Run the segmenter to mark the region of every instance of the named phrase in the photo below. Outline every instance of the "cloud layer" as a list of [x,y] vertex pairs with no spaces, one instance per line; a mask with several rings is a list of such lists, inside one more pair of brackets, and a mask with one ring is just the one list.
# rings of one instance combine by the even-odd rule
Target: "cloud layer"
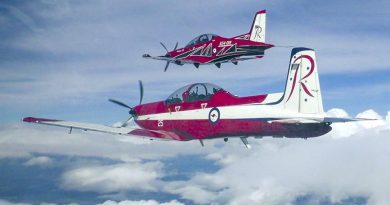
[[[390,151],[387,147],[390,143],[390,112],[384,118],[371,109],[356,115],[363,118],[377,118],[383,120],[354,123],[333,124],[333,131],[322,137],[305,140],[301,139],[281,139],[265,138],[261,140],[249,139],[253,149],[248,150],[237,140],[232,139],[227,143],[217,140],[205,141],[206,147],[202,148],[198,143],[164,142],[151,142],[129,136],[126,140],[122,137],[83,133],[67,134],[56,129],[45,129],[48,127],[16,126],[18,131],[2,129],[0,148],[3,157],[28,157],[31,164],[42,164],[47,158],[42,155],[51,154],[106,158],[114,160],[108,164],[93,160],[89,163],[77,163],[64,170],[61,179],[61,187],[66,190],[85,191],[96,192],[106,197],[119,194],[121,200],[126,199],[126,192],[143,192],[173,194],[177,200],[187,200],[200,204],[294,204],[299,198],[308,197],[313,201],[327,200],[331,203],[342,202],[355,197],[366,199],[368,204],[377,205],[388,204],[390,200],[386,188],[390,186],[390,176],[388,172],[390,168]],[[174,159],[181,155],[194,156],[194,154],[219,166],[216,172],[197,171],[190,173],[188,180],[175,178],[175,166],[180,167],[180,160],[173,168],[164,163],[164,159]],[[345,117],[349,114],[341,109],[331,109],[327,114],[339,117]],[[132,202],[114,202],[108,201],[104,203],[134,203]],[[155,201],[145,201],[144,203],[158,203]],[[141,153],[138,149],[145,150]],[[13,150],[18,152],[7,152]],[[164,178],[170,176],[169,180]],[[41,156],[36,156],[39,152]]]
[[156,201],[152,200],[148,200],[134,201],[128,200],[117,202],[108,200],[101,204],[98,205],[184,205],[184,204],[179,202],[175,200],[173,200],[169,202],[160,203]]
[[97,191],[103,193],[107,193],[118,192],[122,190],[135,190],[154,191],[156,190],[154,182],[158,180],[162,175],[161,164],[157,162],[152,162],[148,163],[132,163],[98,166],[91,166],[78,168],[67,171],[63,174],[62,185],[65,189],[68,189],[84,191]]

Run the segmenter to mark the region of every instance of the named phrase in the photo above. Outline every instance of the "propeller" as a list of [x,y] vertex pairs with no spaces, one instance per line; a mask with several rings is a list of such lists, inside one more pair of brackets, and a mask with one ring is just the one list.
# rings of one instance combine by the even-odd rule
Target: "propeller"
[[142,103],[144,91],[143,84],[141,80],[137,81],[139,82],[140,98],[139,105]]
[[[122,127],[126,127],[131,119],[137,116],[137,114],[134,109],[134,108],[120,101],[113,99],[107,99],[111,102],[118,105],[129,109],[129,111],[130,117],[120,126]],[[139,106],[142,102],[144,93],[143,84],[141,80],[139,80],[140,99],[139,104]]]
[[124,103],[113,99],[109,99],[109,101],[116,104],[127,108],[131,109],[133,108]]
[[166,46],[161,42],[160,43],[166,51],[168,53],[169,52]]
[[[166,46],[161,42],[160,43],[162,46],[167,52],[166,56],[168,56],[169,51],[168,50]],[[167,61],[166,66],[165,64],[164,72],[166,72],[170,63],[170,61]],[[173,50],[176,50],[178,46],[178,42],[177,41]]]

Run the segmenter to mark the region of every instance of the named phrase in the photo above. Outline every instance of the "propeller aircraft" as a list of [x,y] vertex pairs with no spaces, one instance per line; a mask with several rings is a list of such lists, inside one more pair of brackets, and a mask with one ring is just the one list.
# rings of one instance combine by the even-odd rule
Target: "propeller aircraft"
[[177,43],[172,51],[168,51],[167,47],[162,43],[160,43],[167,53],[161,56],[152,56],[148,54],[143,55],[144,58],[166,61],[164,72],[167,70],[170,63],[174,63],[178,65],[193,64],[197,69],[200,65],[215,64],[219,69],[222,63],[232,62],[233,64],[237,65],[239,61],[261,58],[264,56],[264,51],[274,46],[273,45],[265,43],[266,15],[266,11],[262,10],[257,12],[253,21],[252,26],[249,32],[241,35],[230,38],[223,37],[213,34],[203,34],[196,37],[188,43],[185,47],[177,49],[179,43]]
[[[23,118],[24,122],[34,123],[64,127],[72,129],[90,130],[100,132],[123,135],[135,135],[154,139],[175,140],[182,141],[199,140],[204,147],[204,140],[222,138],[226,141],[231,137],[239,137],[246,147],[250,147],[247,138],[251,136],[261,138],[265,136],[295,138],[308,138],[321,136],[331,131],[331,123],[365,120],[370,119],[352,118],[337,118],[327,116],[323,109],[322,99],[317,65],[314,50],[307,48],[294,48],[291,53],[290,62],[284,92],[260,95],[241,97],[236,96],[216,85],[208,83],[196,83],[182,87],[171,94],[166,100],[142,104],[143,94],[143,87],[140,80],[140,100],[139,105],[132,107],[120,101],[109,99],[114,103],[129,109],[130,119],[118,127],[96,124],[49,119],[30,117]],[[140,127],[136,128],[125,127],[131,119]]]

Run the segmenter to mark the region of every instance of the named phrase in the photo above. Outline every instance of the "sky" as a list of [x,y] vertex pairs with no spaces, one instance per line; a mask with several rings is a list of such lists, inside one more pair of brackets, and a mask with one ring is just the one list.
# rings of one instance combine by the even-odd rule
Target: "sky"
[[[38,1],[0,1],[0,204],[169,204],[389,204],[390,134],[390,59],[388,55],[390,51],[390,1],[314,1],[305,0],[291,1],[173,1],[68,1],[42,0]],[[282,92],[292,46],[315,48],[320,77],[324,108],[329,115],[340,116],[378,118],[383,120],[373,122],[351,123],[332,125],[334,131],[319,138],[305,140],[295,139],[249,139],[253,149],[247,150],[237,138],[225,143],[221,140],[207,140],[203,149],[198,142],[151,142],[142,138],[118,136],[76,131],[71,136],[65,129],[31,125],[20,122],[21,117],[31,116],[109,124],[117,123],[128,118],[127,110],[108,102],[109,97],[134,105],[139,103],[138,79],[143,81],[145,92],[143,102],[150,102],[164,99],[179,87],[195,82],[208,82],[216,84],[240,96]],[[237,65],[223,64],[221,69],[211,66],[202,66],[198,69],[190,65],[178,66],[172,64],[164,74],[164,62],[142,59],[142,54],[160,55],[165,53],[159,42],[172,49],[177,41],[181,47],[201,33],[213,33],[228,37],[248,33],[255,11],[267,9],[267,26],[266,41],[277,46],[267,51],[263,59],[241,62]]]

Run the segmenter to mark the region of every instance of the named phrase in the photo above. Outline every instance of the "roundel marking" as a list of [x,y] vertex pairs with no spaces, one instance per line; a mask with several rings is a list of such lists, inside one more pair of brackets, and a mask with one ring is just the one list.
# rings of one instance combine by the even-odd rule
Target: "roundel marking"
[[213,48],[213,53],[216,53],[217,52],[216,48]]
[[210,110],[208,120],[209,118],[210,123],[215,124],[219,121],[220,117],[220,112],[218,108],[215,107]]

